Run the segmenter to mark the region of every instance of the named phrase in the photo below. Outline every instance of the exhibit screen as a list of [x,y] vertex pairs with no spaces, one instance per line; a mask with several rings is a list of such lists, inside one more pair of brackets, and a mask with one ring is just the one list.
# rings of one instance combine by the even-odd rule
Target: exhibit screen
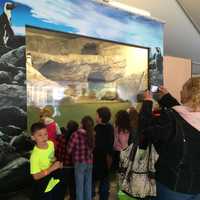
[[40,29],[33,27],[26,27],[26,40],[27,50],[26,48],[27,82],[28,106],[29,122],[35,121],[38,116],[38,110],[48,105],[54,109],[54,117],[58,120],[61,125],[65,125],[66,120],[73,119],[79,121],[83,115],[88,114],[94,116],[97,108],[103,106],[108,106],[114,112],[120,109],[125,109],[133,104],[137,104],[137,94],[148,88],[148,49],[114,42],[67,33],[63,33]]

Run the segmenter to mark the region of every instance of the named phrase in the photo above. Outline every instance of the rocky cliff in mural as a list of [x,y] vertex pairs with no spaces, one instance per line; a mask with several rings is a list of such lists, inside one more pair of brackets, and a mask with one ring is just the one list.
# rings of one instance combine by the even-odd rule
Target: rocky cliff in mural
[[13,36],[12,38],[8,38],[8,40],[0,46],[0,120],[0,189],[0,199],[11,199],[15,197],[20,196],[20,200],[24,200],[24,189],[31,186],[32,180],[30,176],[29,167],[29,152],[32,148],[33,144],[30,139],[26,132],[27,126],[27,111],[26,101],[27,97],[26,92],[26,86],[25,43],[25,38],[21,36]]
[[73,81],[77,81],[84,82],[88,81],[111,82],[115,81],[123,77],[123,75],[125,72],[126,65],[126,61],[123,57],[116,59],[114,57],[104,57],[97,55],[71,55],[73,54],[66,56],[67,63],[60,63],[50,60],[47,62],[43,64],[39,70],[43,76],[44,76],[51,80],[58,81],[66,81],[64,80]]

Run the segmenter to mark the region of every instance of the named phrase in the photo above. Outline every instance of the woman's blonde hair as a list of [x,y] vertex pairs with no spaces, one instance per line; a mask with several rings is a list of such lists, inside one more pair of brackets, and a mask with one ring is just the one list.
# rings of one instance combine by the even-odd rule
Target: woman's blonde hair
[[185,84],[184,83],[183,90],[185,90],[187,94],[187,101],[190,105],[191,108],[195,111],[197,111],[200,107],[200,77],[194,77],[190,78]]
[[52,116],[54,112],[54,110],[52,106],[45,106],[42,110],[41,108],[40,114],[40,118],[47,117],[52,117]]

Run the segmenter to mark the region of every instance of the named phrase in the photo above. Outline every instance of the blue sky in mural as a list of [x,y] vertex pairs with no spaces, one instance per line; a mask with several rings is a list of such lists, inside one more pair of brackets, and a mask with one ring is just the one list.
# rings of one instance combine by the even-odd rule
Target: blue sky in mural
[[[75,33],[115,41],[149,47],[161,47],[163,50],[163,24],[153,20],[140,16],[128,13],[128,12],[111,7],[96,3],[92,0],[13,0],[18,6],[13,10],[12,23],[15,33],[20,34],[24,34],[24,25],[26,24],[59,31]],[[1,0],[1,8],[0,13],[4,12],[2,8],[6,0]]]

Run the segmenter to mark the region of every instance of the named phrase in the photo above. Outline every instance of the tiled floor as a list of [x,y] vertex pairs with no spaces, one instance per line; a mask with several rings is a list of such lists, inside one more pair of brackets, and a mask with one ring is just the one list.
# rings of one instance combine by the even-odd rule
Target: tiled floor
[[[110,191],[110,195],[109,200],[117,200],[117,183],[116,182],[112,182],[111,184]],[[94,200],[99,200],[98,196],[96,196]],[[70,199],[66,197],[65,200],[66,200]]]
[[[110,189],[110,193],[109,200],[117,200],[117,183],[116,182],[112,182],[111,185]],[[98,200],[98,195],[97,197],[93,200]]]

